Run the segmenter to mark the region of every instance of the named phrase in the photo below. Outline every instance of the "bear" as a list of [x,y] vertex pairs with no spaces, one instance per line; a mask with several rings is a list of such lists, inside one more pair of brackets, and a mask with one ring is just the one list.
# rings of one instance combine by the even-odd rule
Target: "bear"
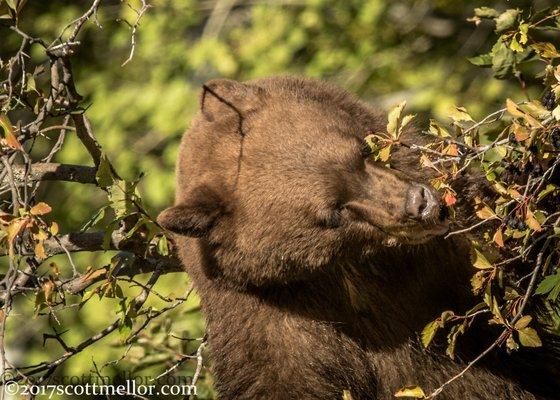
[[[445,238],[449,225],[438,195],[429,185],[430,174],[418,166],[418,155],[400,147],[392,156],[390,169],[372,160],[363,141],[368,132],[384,132],[386,119],[383,114],[340,88],[315,80],[297,77],[271,77],[242,82],[215,78],[202,86],[199,111],[181,142],[176,169],[176,201],[158,216],[158,222],[172,233],[178,254],[199,295],[206,325],[216,393],[219,399],[343,399],[392,399],[400,386],[421,385],[427,394],[461,371],[500,334],[498,328],[484,327],[469,330],[460,341],[454,361],[444,354],[441,347],[423,349],[418,333],[445,310],[465,311],[476,304],[468,283],[474,271],[469,259],[469,240],[460,234]],[[545,351],[525,352],[510,355],[498,348],[446,386],[437,399],[506,399],[519,400],[560,398],[556,362]],[[468,216],[467,201],[482,192],[475,178],[464,177],[458,210]],[[413,140],[417,135],[412,128],[406,135]]]

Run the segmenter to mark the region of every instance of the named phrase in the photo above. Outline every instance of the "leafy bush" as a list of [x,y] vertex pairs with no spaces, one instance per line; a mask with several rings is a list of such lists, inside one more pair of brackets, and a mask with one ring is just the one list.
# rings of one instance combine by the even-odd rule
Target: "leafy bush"
[[[498,37],[490,52],[470,59],[473,64],[491,68],[496,79],[517,79],[523,92],[528,74],[541,81],[542,98],[521,100],[506,99],[502,107],[476,122],[464,107],[455,107],[449,115],[452,123],[446,124],[432,119],[423,134],[429,139],[426,145],[409,144],[401,135],[414,116],[403,114],[404,102],[389,112],[387,132],[369,135],[367,139],[375,159],[390,164],[391,151],[398,146],[405,146],[418,151],[420,164],[435,175],[431,183],[439,191],[452,216],[460,194],[453,190],[453,182],[466,174],[480,175],[485,182],[480,186],[490,188],[492,195],[485,201],[482,194],[473,201],[477,221],[450,232],[447,236],[472,233],[472,264],[477,269],[471,280],[472,292],[481,299],[469,310],[442,310],[442,315],[426,326],[422,333],[422,343],[428,347],[440,329],[447,332],[447,356],[454,358],[457,340],[473,325],[474,319],[486,319],[488,323],[503,328],[493,343],[462,372],[426,397],[433,397],[491,350],[502,345],[515,352],[520,346],[539,347],[543,345],[539,332],[560,337],[560,104],[560,53],[549,39],[556,37],[560,26],[560,7],[536,13],[510,8],[501,13],[490,7],[476,8],[471,21],[478,25],[484,19],[493,20]],[[418,386],[399,391],[398,396],[424,398],[425,394]]]

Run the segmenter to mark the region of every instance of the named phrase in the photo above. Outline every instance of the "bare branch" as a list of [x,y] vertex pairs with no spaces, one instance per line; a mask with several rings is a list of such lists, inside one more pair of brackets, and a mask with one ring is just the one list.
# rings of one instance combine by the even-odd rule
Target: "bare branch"
[[[77,165],[53,163],[35,163],[29,172],[26,165],[16,165],[12,166],[13,181],[19,186],[25,185],[25,174],[27,173],[27,183],[43,181],[63,181],[87,184],[96,184],[96,167]],[[0,184],[5,185],[10,183],[10,177],[4,177]]]

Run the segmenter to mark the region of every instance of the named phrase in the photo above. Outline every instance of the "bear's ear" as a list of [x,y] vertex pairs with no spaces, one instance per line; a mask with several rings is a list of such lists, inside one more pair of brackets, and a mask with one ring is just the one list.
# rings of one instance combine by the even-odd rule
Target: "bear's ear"
[[224,209],[223,204],[219,196],[207,186],[201,186],[191,191],[192,192],[186,198],[177,205],[167,208],[158,215],[157,219],[158,223],[166,229],[174,233],[194,237],[201,237],[207,235],[210,230],[222,213]]
[[263,104],[264,98],[264,90],[260,87],[231,80],[225,79],[214,79],[204,83],[200,101],[200,108],[205,118],[209,121],[213,121],[223,116],[229,115],[235,113],[242,119],[245,113],[256,110]]

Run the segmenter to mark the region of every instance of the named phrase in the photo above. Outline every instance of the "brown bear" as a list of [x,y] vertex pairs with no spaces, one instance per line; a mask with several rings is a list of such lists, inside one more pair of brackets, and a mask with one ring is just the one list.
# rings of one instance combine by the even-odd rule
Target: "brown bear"
[[[427,184],[429,176],[418,167],[418,157],[403,149],[393,155],[391,170],[375,164],[364,150],[364,139],[368,131],[385,131],[385,117],[343,90],[309,79],[285,77],[256,80],[244,83],[222,79],[212,80],[203,86],[200,111],[183,137],[177,164],[177,190],[175,206],[165,209],[158,219],[162,226],[173,232],[179,254],[198,291],[206,321],[216,389],[219,399],[341,399],[345,390],[355,399],[392,399],[397,388],[407,385],[421,385],[427,394],[466,366],[467,362],[498,336],[492,331],[463,339],[455,362],[436,349],[424,350],[418,341],[418,332],[441,312],[450,309],[465,311],[474,304],[468,282],[473,272],[466,239],[459,237],[442,238],[448,227],[436,194]],[[560,399],[559,382],[549,377],[552,363],[494,352],[444,389],[438,399]],[[466,198],[475,195],[471,186],[464,185],[461,195]]]

